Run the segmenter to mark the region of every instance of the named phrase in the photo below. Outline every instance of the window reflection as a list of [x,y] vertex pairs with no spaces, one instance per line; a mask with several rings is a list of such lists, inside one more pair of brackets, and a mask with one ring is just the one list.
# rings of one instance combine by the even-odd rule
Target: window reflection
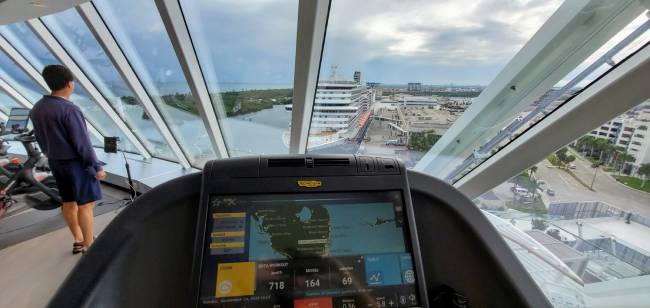
[[234,1],[183,0],[180,1],[198,55],[202,71],[205,77],[215,110],[224,110],[220,124],[230,155],[237,156],[256,154],[287,154],[291,117],[293,73],[295,49],[298,1],[292,0],[250,1],[245,4]]
[[0,111],[6,115],[10,115],[9,114],[12,108],[18,108],[23,107],[20,105],[3,91],[0,90]]
[[499,5],[484,1],[477,2],[393,1],[374,0],[365,2],[332,0],[307,148],[308,153],[354,153],[398,157],[409,167],[413,167],[449,129],[504,66],[560,5],[560,1],[534,2],[505,2]]
[[175,158],[167,144],[134,95],[83,21],[81,17],[73,8],[62,12],[41,18],[49,29],[82,69],[87,76],[104,96],[112,106],[117,113],[127,124],[144,144],[153,156],[174,160]]
[[[650,123],[650,100],[596,128],[563,148],[551,153],[543,160],[479,197],[474,201],[481,209],[500,218],[490,218],[507,241],[514,235],[522,239],[515,245],[510,245],[554,305],[583,306],[587,303],[606,302],[618,307],[633,306],[645,290],[637,289],[637,285],[650,283],[650,242],[646,241],[650,234],[650,138],[641,130]],[[538,269],[552,265],[554,260],[562,262],[545,273]],[[620,141],[633,141],[639,144],[622,146]],[[543,252],[541,261],[532,251]],[[529,265],[542,264],[536,267]]]
[[45,92],[41,87],[32,80],[27,74],[22,71],[4,51],[0,51],[0,77],[30,101],[35,102],[40,99]]
[[95,5],[134,69],[152,99],[184,151],[189,154],[190,161],[195,166],[202,167],[207,160],[216,158],[207,132],[200,117],[196,103],[190,91],[186,80],[156,7],[153,1],[139,0],[117,0],[113,1],[94,1]]
[[17,49],[37,70],[41,71],[46,65],[60,63],[50,52],[24,22],[20,22],[12,24],[0,26],[0,34],[11,43],[13,47]]
[[[16,24],[0,26],[0,32],[11,44],[15,48],[25,57],[36,70],[41,71],[46,65],[60,63],[34,33],[23,23]],[[126,151],[133,152],[137,152],[137,150],[118,128],[113,121],[108,118],[104,112],[91,98],[84,88],[77,84],[71,97],[71,101],[78,106],[79,106],[87,120],[104,136],[118,136],[122,142],[122,148]],[[6,67],[15,68],[21,82],[17,82],[17,84],[26,84],[21,93],[29,99],[32,103],[36,103],[40,99],[42,95],[50,92],[42,88],[29,78],[25,72],[21,69],[10,59],[6,58],[12,65],[5,66],[3,63],[2,67]],[[94,146],[103,146],[103,140],[98,140],[93,136],[92,140]],[[2,61],[2,55],[0,55],[0,61]]]
[[444,175],[444,179],[451,182],[455,182],[474,168],[487,159],[529,128],[545,118],[549,114],[558,108],[598,78],[608,73],[613,66],[623,61],[629,56],[646,45],[650,40],[650,23],[648,15],[644,12],[626,26],[598,49],[532,104],[524,109],[509,117],[504,119],[500,126],[491,127],[501,129],[482,144],[474,149],[470,155]]

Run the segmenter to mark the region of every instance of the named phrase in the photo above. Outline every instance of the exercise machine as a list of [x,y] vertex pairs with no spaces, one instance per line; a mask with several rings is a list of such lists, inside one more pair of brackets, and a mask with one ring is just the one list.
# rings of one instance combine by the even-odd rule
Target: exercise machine
[[22,108],[13,108],[10,115],[2,135],[15,135],[14,140],[20,142],[26,150],[27,155],[27,159],[24,163],[17,165],[20,167],[14,172],[8,171],[5,167],[2,173],[8,178],[0,183],[0,218],[4,217],[12,206],[18,202],[12,196],[20,194],[29,194],[28,197],[38,204],[49,203],[48,209],[54,207],[60,206],[62,202],[57,189],[55,180],[48,172],[38,172],[38,169],[48,164],[45,157],[42,153],[35,145],[36,139],[32,131],[27,131],[27,127],[29,119],[28,115],[29,110]]
[[112,221],[66,279],[49,303],[50,307],[296,307],[551,307],[549,302],[493,226],[472,202],[451,186],[433,177],[405,169],[401,162],[390,158],[344,155],[340,156],[268,156],[236,158],[208,162],[203,171],[169,181],[142,195]]

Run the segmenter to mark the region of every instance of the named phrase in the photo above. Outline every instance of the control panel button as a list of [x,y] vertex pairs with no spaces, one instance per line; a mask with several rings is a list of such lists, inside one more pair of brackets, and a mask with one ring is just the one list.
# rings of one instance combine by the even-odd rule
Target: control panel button
[[294,302],[294,308],[333,308],[332,298],[330,297],[323,297],[321,298],[314,298],[300,299],[296,299]]

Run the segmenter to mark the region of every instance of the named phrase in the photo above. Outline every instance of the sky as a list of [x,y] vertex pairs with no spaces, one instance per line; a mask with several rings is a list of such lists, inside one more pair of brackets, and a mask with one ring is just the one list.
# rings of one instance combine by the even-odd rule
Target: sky
[[[365,81],[388,83],[421,82],[427,84],[468,84],[487,85],[552,14],[562,2],[557,0],[492,0],[480,1],[466,0],[444,1],[410,0],[378,0],[360,1],[332,0],[332,4],[320,76],[329,77],[330,65],[337,65],[339,74],[351,80],[353,70],[361,70]],[[298,4],[297,0],[256,0],[244,1],[222,0],[180,0],[181,5],[198,55],[211,91],[232,84],[291,85],[293,81]],[[164,27],[151,0],[95,0],[96,5],[109,24],[116,24],[109,19],[121,19],[122,29],[131,39],[132,49],[139,50],[141,65],[148,68],[154,82],[184,82],[166,36]]]
[[339,74],[350,76],[355,69],[363,72],[363,80],[390,83],[421,82],[427,84],[470,84],[487,85],[532,36],[560,5],[562,1],[518,1],[514,0],[486,1],[461,0],[451,1],[402,0],[343,1],[333,0],[328,27],[325,50],[321,74],[328,74],[331,65],[338,65]]
[[[331,65],[337,65],[338,75],[351,80],[354,70],[360,70],[364,81],[397,84],[412,82],[443,85],[487,85],[545,22],[561,4],[561,0],[457,0],[451,1],[415,0],[332,0],[321,68],[321,79],[328,79]],[[209,88],[212,92],[237,88],[262,88],[292,86],[293,80],[298,8],[298,0],[179,0]],[[150,0],[97,0],[93,1],[134,68],[149,91],[157,88],[166,93],[183,92],[188,90],[186,81],[154,2]],[[73,40],[80,40],[89,35],[81,35]]]

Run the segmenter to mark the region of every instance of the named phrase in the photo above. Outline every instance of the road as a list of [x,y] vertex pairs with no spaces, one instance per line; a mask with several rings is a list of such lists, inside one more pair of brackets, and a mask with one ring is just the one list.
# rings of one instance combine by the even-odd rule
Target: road
[[[536,176],[539,179],[546,181],[545,188],[549,187],[556,191],[556,195],[549,197],[552,202],[581,201],[601,201],[623,210],[639,214],[650,218],[650,194],[632,189],[617,182],[612,177],[599,169],[593,187],[595,191],[591,191],[579,182],[565,171],[552,167],[548,161],[545,160],[537,165],[538,169]],[[594,171],[590,162],[576,154],[576,169],[572,170],[582,181],[589,185],[593,177]]]

